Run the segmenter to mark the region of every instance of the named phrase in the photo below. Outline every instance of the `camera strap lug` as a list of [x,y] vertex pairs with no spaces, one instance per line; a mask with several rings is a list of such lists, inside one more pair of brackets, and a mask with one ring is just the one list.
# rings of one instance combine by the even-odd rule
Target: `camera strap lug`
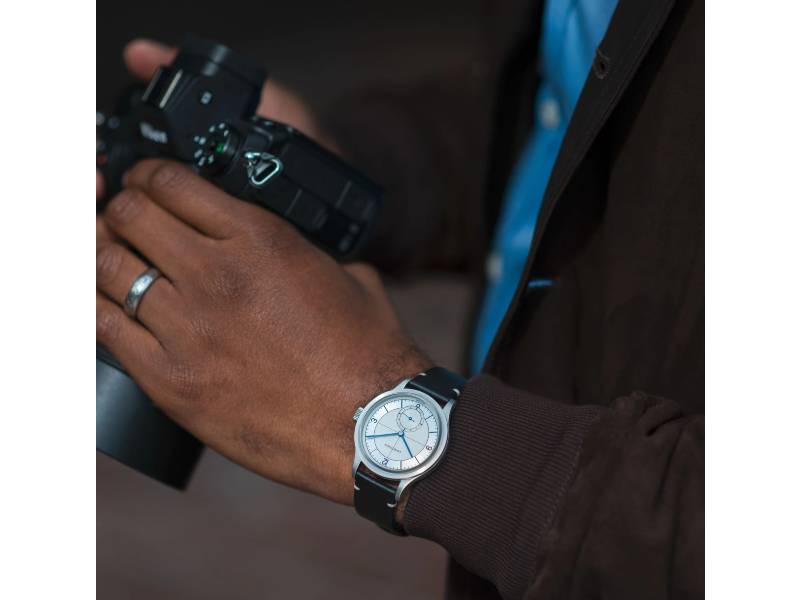
[[243,154],[249,182],[252,185],[259,188],[265,185],[282,171],[283,165],[280,159],[271,154],[265,152],[251,151],[245,151]]

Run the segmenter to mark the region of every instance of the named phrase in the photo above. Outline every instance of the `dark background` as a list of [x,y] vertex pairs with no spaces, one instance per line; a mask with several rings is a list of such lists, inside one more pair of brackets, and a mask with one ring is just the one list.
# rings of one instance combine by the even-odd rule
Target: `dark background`
[[116,90],[127,81],[122,65],[121,51],[126,41],[136,37],[149,37],[177,45],[185,33],[191,33],[219,41],[255,58],[261,58],[271,75],[300,91],[312,102],[322,104],[351,89],[365,85],[409,83],[472,61],[478,33],[479,0],[438,0],[434,3],[415,0],[394,3],[357,0],[337,3],[318,0],[294,0],[287,2],[201,1],[142,1],[97,3],[97,98],[100,106],[114,99]]
[[[446,554],[428,541],[388,536],[349,509],[261,479],[207,450],[188,492],[178,493],[97,454],[97,597],[103,599],[133,599],[346,598],[364,594],[383,599],[436,598],[442,595]],[[263,61],[272,76],[292,86],[319,109],[349,91],[374,85],[403,87],[471,63],[479,32],[478,1],[470,0],[407,1],[400,3],[354,1],[343,3],[302,0],[287,2],[98,2],[97,7],[97,103],[102,109],[111,106],[118,90],[129,81],[120,56],[125,43],[136,37],[149,37],[176,44],[186,32],[213,38]],[[417,342],[437,363],[457,368],[468,296],[464,281],[454,276],[421,273],[387,282],[392,299]]]

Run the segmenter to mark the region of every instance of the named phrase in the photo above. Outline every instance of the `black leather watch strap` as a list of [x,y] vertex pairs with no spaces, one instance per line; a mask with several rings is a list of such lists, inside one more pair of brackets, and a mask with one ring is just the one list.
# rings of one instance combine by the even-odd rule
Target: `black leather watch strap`
[[[372,521],[385,530],[396,535],[407,535],[395,518],[396,498],[398,482],[383,479],[372,473],[363,465],[355,472],[354,505],[358,514]],[[434,367],[410,380],[404,388],[422,391],[443,406],[458,396],[465,382],[461,376],[440,367]]]
[[458,374],[441,367],[434,367],[420,374],[408,382],[405,388],[415,389],[423,392],[429,395],[435,399],[443,406],[451,400],[456,398],[465,384],[465,379]]
[[354,505],[358,514],[375,523],[385,530],[396,535],[406,535],[401,525],[396,521],[395,517],[397,482],[380,480],[373,475],[358,470],[355,475]]

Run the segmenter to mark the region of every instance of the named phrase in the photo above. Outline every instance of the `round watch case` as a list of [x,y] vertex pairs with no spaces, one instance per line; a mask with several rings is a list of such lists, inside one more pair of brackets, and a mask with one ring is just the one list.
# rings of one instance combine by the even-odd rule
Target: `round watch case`
[[[354,470],[362,463],[372,472],[384,479],[398,481],[416,478],[425,473],[436,465],[444,452],[447,445],[449,434],[448,422],[450,403],[443,409],[437,401],[423,392],[403,387],[407,382],[403,382],[399,387],[380,394],[369,402],[359,416],[355,428],[354,435],[355,453]],[[413,397],[425,402],[437,418],[439,427],[439,439],[436,447],[432,454],[421,464],[415,468],[402,471],[394,471],[385,469],[374,461],[367,451],[362,449],[363,431],[373,408],[378,404],[383,404],[395,397],[402,398]]]

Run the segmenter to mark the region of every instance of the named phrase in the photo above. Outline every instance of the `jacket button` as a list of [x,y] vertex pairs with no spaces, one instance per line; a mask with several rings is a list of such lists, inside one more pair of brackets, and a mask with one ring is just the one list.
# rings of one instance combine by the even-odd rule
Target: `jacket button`
[[596,51],[592,67],[593,72],[596,77],[603,80],[608,74],[610,70],[611,62],[610,58],[601,51],[599,47]]

